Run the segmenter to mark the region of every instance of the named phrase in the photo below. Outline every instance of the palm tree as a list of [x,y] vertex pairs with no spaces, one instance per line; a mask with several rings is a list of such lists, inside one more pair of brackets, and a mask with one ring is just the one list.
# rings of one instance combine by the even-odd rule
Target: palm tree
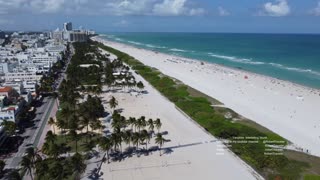
[[157,142],[155,143],[159,145],[159,149],[160,155],[161,157],[161,148],[165,141],[165,140],[162,135],[163,134],[158,133],[156,136],[155,142]]
[[121,126],[121,125],[119,121],[120,120],[118,120],[114,118],[113,117],[111,124],[112,129],[113,127],[113,131],[118,131],[119,130],[120,132]]
[[154,130],[154,123],[152,119],[150,119],[147,121],[148,127],[149,125],[149,129],[152,133]]
[[69,133],[71,137],[71,139],[75,141],[76,153],[78,153],[78,144],[79,136],[76,131],[77,130],[71,130]]
[[69,104],[60,111],[62,118],[63,116],[63,121],[61,118],[60,123],[58,120],[58,123],[59,127],[60,127],[66,130],[66,129],[70,129],[70,120],[73,115],[73,111],[71,107],[71,104]]
[[49,172],[50,178],[55,179],[63,179],[63,176],[64,170],[63,166],[60,161],[54,161],[53,165],[52,166],[49,170]]
[[134,132],[136,133],[133,133],[132,137],[132,141],[133,145],[136,145],[136,149],[138,149],[140,138],[140,134],[138,132]]
[[32,147],[30,147],[26,149],[26,156],[31,160],[32,166],[34,166],[36,161],[39,159],[41,159],[40,155],[38,154],[36,149]]
[[124,129],[123,130],[126,128],[127,124],[126,118],[123,116],[121,116],[120,121],[120,127]]
[[35,165],[36,172],[34,173],[37,175],[37,179],[42,179],[46,174],[49,168],[47,163],[46,162],[42,160],[42,161],[37,162]]
[[131,138],[132,134],[130,130],[127,130],[122,133],[123,137],[123,141],[127,144],[129,145],[129,149],[130,147]]
[[144,136],[144,138],[146,142],[145,141],[146,147],[146,149],[148,149],[147,145],[150,141],[151,137],[147,130],[143,130],[142,132],[142,136]]
[[62,147],[57,144],[51,144],[50,149],[48,155],[52,157],[57,160],[59,156],[62,149]]
[[84,159],[82,155],[78,153],[75,154],[75,155],[71,157],[71,161],[72,169],[73,171],[78,173],[81,174],[85,171],[86,167],[86,164],[84,163]]
[[45,142],[42,147],[41,151],[45,154],[47,155],[50,154],[50,144],[47,142]]
[[140,129],[145,127],[146,125],[145,117],[143,116],[141,116],[137,121],[136,125],[138,129],[139,134],[140,133]]
[[18,170],[15,169],[11,172],[10,173],[8,177],[10,180],[22,180],[22,176],[20,174]]
[[136,119],[132,117],[131,116],[128,120],[128,124],[132,125],[131,126],[131,130],[133,131],[133,127],[134,127],[136,123]]
[[137,87],[141,90],[144,88],[144,84],[140,81],[137,83]]
[[0,160],[0,177],[2,173],[3,175],[3,171],[6,164],[5,163],[3,160]]
[[67,124],[63,119],[58,118],[56,124],[59,129],[60,129],[60,133],[64,132],[66,127],[66,123]]
[[88,111],[85,111],[81,112],[81,114],[80,121],[81,125],[86,127],[86,143],[88,140],[89,131],[90,119],[91,121],[90,117],[90,113],[89,115]]
[[118,133],[116,132],[111,134],[111,136],[110,141],[111,139],[112,144],[114,147],[114,151],[118,151],[117,150],[119,144],[119,141],[118,134],[120,131]]
[[24,156],[21,161],[20,164],[23,170],[24,171],[28,171],[28,173],[29,173],[32,180],[33,180],[32,171],[32,162],[29,157],[25,156]]
[[51,116],[48,122],[49,125],[53,127],[53,131],[55,135],[55,129],[54,124],[55,126],[55,121]]
[[102,137],[100,140],[99,145],[100,146],[102,150],[106,151],[108,162],[109,164],[109,152],[111,149],[113,145],[111,139],[110,139],[106,137]]
[[48,131],[46,135],[45,140],[53,144],[56,138],[56,136],[51,130],[49,131]]
[[142,128],[145,128],[147,124],[147,122],[144,115],[143,117],[142,115],[141,120],[141,124]]
[[157,118],[155,122],[154,121],[155,126],[158,130],[158,134],[160,129],[162,125],[162,124],[159,118]]
[[4,128],[6,133],[10,136],[14,135],[16,130],[16,123],[12,121],[3,120],[1,124]]
[[147,144],[149,137],[148,139],[149,133],[148,135],[147,129],[146,131],[145,129],[141,131],[140,138],[140,143],[143,144],[145,140],[146,141],[145,145],[146,143],[146,150],[147,148]]
[[94,141],[88,141],[83,144],[81,145],[84,146],[84,150],[85,152],[89,152],[93,150],[92,149],[96,146],[96,142]]
[[98,86],[95,86],[94,90],[94,94],[97,96],[102,93],[102,86],[100,85],[96,85]]
[[114,98],[116,97],[112,96],[109,102],[109,104],[113,111],[114,111],[114,110],[118,105],[118,101]]

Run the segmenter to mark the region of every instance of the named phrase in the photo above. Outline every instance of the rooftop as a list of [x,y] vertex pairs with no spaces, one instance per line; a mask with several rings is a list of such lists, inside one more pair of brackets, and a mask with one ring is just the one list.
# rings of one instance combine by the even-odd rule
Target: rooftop
[[12,89],[12,87],[8,86],[4,86],[6,87],[0,87],[0,92],[10,92]]

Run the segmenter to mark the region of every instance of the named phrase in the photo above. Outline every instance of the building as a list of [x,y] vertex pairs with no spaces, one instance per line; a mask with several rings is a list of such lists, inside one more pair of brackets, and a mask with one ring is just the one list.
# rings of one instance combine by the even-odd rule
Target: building
[[80,32],[82,31],[76,32],[78,31],[71,31],[73,32],[69,32],[68,41],[71,42],[86,42],[88,40],[88,36],[86,32]]
[[59,59],[59,57],[55,55],[53,55],[49,53],[45,53],[41,54],[35,54],[31,56],[31,61],[32,59],[33,63],[39,63],[52,64],[56,63]]
[[11,121],[15,122],[15,109],[14,107],[11,107],[7,108],[1,108],[0,113],[0,122],[2,122],[4,120]]
[[0,39],[5,39],[5,33],[4,32],[0,30]]
[[[7,138],[8,137],[3,126],[1,124],[4,120],[9,121],[15,122],[15,112],[14,108],[6,108],[0,107],[0,145],[2,145]],[[1,100],[1,95],[0,97],[0,102]]]
[[68,22],[64,23],[64,31],[72,31],[72,23],[71,22]]
[[12,87],[18,94],[22,94],[23,92],[24,91],[22,82],[18,81],[13,81],[9,82],[6,82],[2,85],[6,87],[9,86],[7,87]]
[[23,81],[23,87],[25,92],[29,92],[34,93],[36,90],[37,83],[34,81]]
[[4,98],[0,96],[0,133],[0,145],[2,145],[5,140],[6,140],[8,136],[7,135],[5,132],[4,128],[1,124],[4,120],[14,122],[18,124],[20,120],[17,118],[22,109],[25,107],[26,103],[26,102],[23,98],[19,100],[16,104],[16,105],[7,106],[1,105],[1,102]]
[[36,72],[9,72],[11,73],[6,73],[5,75],[5,79],[6,83],[8,81],[37,81],[37,82],[41,80],[42,76],[43,75],[37,75]]
[[4,75],[4,74],[9,72],[8,67],[8,63],[0,63],[0,75]]
[[14,91],[12,87],[8,86],[3,86],[5,87],[0,87],[0,96],[6,96],[7,98],[11,98],[15,96],[14,93]]
[[64,41],[63,40],[63,33],[61,30],[60,32],[58,28],[57,30],[56,30],[52,33],[52,37],[55,41],[60,42]]

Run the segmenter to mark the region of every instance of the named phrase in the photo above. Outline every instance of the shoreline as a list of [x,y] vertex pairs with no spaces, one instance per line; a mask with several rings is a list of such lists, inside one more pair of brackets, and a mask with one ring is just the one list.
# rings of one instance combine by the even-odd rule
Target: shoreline
[[191,61],[196,63],[199,62],[201,63],[202,62],[206,64],[210,64],[223,68],[235,71],[240,71],[244,73],[252,74],[254,75],[272,79],[293,85],[300,88],[305,88],[309,89],[313,91],[318,91],[320,97],[320,88],[312,87],[287,80],[266,75],[257,73],[252,71],[241,68],[230,67],[225,65],[217,64],[218,63],[210,62],[205,60],[189,58],[173,54],[165,53],[154,50],[145,49],[140,47],[136,47],[132,45],[115,41],[105,39],[102,37],[107,37],[105,36],[99,35],[95,37],[97,37],[102,40],[108,42],[119,44],[134,48],[141,50],[155,52],[153,53],[169,56],[175,57],[179,59],[182,59],[182,61]]
[[[146,80],[140,75],[131,69],[131,72],[137,80],[143,82],[146,93],[141,94],[139,93],[122,90],[115,92],[107,92],[100,95],[103,100],[108,100],[113,95],[119,102],[119,108],[124,110],[122,114],[126,117],[133,117],[146,116],[146,118],[160,118],[162,123],[161,129],[165,130],[165,137],[171,140],[163,145],[163,150],[168,150],[168,152],[161,156],[156,152],[152,152],[146,156],[135,157],[135,155],[122,162],[114,162],[109,164],[103,163],[102,168],[103,172],[110,171],[104,174],[103,178],[109,179],[115,177],[118,179],[141,179],[140,172],[144,178],[169,179],[193,179],[197,178],[206,179],[210,179],[213,177],[220,179],[265,179],[244,161],[227,148],[225,150],[223,144],[211,134],[205,131],[199,124],[195,122],[166,97],[162,94]],[[233,168],[234,173],[230,174],[226,174],[224,169]],[[153,146],[154,142],[150,141],[149,147]],[[103,89],[107,89],[107,86],[103,86]],[[105,123],[107,127],[111,124]],[[219,149],[223,149],[222,153]],[[155,174],[153,172],[161,172]],[[216,154],[223,153],[220,155]]]
[[[223,103],[229,108],[241,115],[252,120],[278,134],[293,143],[297,150],[302,148],[303,152],[307,152],[313,155],[320,156],[320,150],[316,147],[320,147],[320,121],[316,118],[320,115],[316,108],[320,106],[319,90],[306,87],[285,81],[266,76],[213,64],[206,62],[202,66],[200,61],[193,60],[165,54],[139,48],[132,47],[128,45],[105,40],[97,37],[102,41],[108,45],[126,53],[138,59],[143,63],[147,65],[158,69],[165,74],[177,79],[207,95],[217,99]],[[175,63],[168,61],[168,59],[174,59]],[[244,74],[250,77],[247,79],[243,78]],[[216,83],[210,85],[211,80]],[[218,83],[218,86],[213,85]],[[237,99],[232,97],[238,97]]]

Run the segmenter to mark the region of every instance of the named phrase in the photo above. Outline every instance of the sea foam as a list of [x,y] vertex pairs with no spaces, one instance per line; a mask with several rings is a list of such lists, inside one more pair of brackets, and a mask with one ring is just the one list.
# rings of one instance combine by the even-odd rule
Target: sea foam
[[222,59],[227,60],[234,62],[246,64],[257,65],[269,65],[276,68],[283,69],[288,71],[292,71],[302,73],[307,73],[318,76],[320,77],[320,72],[309,69],[298,68],[296,67],[291,67],[276,63],[267,63],[258,61],[254,61],[250,59],[243,58],[239,58],[232,56],[219,55],[217,54],[212,53],[208,53],[210,56]]
[[233,56],[229,56],[219,55],[211,53],[208,53],[210,56],[222,59],[228,60],[234,62],[242,63],[245,64],[260,65],[266,64],[263,62],[257,61],[253,61],[250,59],[242,58],[238,58]]
[[170,51],[181,52],[186,52],[188,51],[181,49],[173,48],[171,49],[170,50]]

